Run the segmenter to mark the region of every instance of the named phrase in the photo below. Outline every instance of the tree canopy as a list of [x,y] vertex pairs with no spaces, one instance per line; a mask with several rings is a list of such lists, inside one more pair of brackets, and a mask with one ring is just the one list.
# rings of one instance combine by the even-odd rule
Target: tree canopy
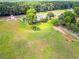
[[28,10],[27,10],[26,14],[26,18],[28,18],[28,21],[31,25],[34,21],[35,23],[36,17],[36,10],[32,8]]
[[[59,2],[53,1],[54,2],[50,1],[49,2],[43,1],[39,1],[41,2],[0,2],[0,16],[4,16],[13,14],[14,15],[26,14],[26,11],[31,8],[33,8],[38,12],[48,11],[60,9],[67,9],[72,8],[73,4],[73,2],[67,2],[69,1],[65,2],[63,1],[61,2],[57,1]],[[74,3],[76,3],[75,1]]]

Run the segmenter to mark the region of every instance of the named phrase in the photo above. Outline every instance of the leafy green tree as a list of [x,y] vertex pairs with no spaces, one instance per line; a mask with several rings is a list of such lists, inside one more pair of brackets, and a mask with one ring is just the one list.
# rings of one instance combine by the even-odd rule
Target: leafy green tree
[[60,19],[62,23],[60,24],[65,24],[66,22],[71,23],[76,23],[76,17],[75,19],[76,15],[76,14],[70,11],[67,11],[65,12],[59,16],[59,20]]
[[77,15],[79,15],[79,7],[74,7],[74,10]]
[[70,24],[72,19],[70,18],[72,17],[68,16],[65,18],[65,23],[69,23]]
[[67,28],[72,30],[73,31],[78,33],[79,31],[79,23],[77,22],[76,21],[76,14],[72,12],[68,11],[64,13],[60,16],[59,17],[60,21],[61,20],[60,24],[62,24],[63,23]]
[[32,9],[27,10],[26,15],[28,19],[28,23],[31,24],[36,21],[36,10],[32,8]]
[[60,20],[58,19],[52,19],[52,24],[56,26],[58,26],[60,24]]
[[76,24],[79,28],[79,19],[77,23],[76,21]]

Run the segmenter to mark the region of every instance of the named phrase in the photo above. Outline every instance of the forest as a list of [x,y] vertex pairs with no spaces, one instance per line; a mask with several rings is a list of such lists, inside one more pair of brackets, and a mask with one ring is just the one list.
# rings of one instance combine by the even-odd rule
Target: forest
[[39,2],[0,2],[0,16],[5,16],[13,14],[14,15],[26,14],[27,9],[32,8],[34,8],[37,12],[41,12],[54,10],[61,9],[69,9],[75,6],[74,4],[77,4],[79,2],[64,2],[58,1],[60,2],[52,1],[54,2],[50,1],[49,2],[43,1],[45,2],[41,1]]

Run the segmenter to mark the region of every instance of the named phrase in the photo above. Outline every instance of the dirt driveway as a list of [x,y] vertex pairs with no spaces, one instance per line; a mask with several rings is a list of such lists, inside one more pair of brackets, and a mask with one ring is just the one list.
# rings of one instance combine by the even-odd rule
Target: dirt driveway
[[71,33],[67,30],[64,28],[60,26],[53,26],[54,29],[62,33],[63,37],[64,36],[66,40],[67,41],[71,42],[76,41],[74,40],[78,38],[74,36],[73,37],[72,33]]

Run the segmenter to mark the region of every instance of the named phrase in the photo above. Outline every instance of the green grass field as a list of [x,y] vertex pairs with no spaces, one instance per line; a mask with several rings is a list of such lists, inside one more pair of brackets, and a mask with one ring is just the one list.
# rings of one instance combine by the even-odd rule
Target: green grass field
[[17,21],[0,21],[0,59],[79,59],[79,43],[78,41],[76,42],[77,41],[73,42],[67,42],[61,33],[53,29],[52,25],[51,25],[50,21],[47,23],[45,23],[38,25],[41,29],[40,31],[34,31],[29,28],[31,27],[27,25],[25,26],[24,24],[20,23]]

